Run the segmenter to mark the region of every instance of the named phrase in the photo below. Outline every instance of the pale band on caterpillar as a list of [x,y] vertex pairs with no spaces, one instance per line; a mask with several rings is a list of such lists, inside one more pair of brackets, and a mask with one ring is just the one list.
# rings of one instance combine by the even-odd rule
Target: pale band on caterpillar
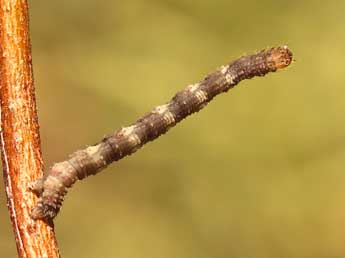
[[64,196],[67,192],[67,188],[71,187],[78,179],[82,179],[90,175],[94,175],[111,163],[133,153],[146,143],[155,139],[166,132],[173,126],[191,114],[197,112],[201,109],[218,94],[226,92],[242,80],[251,78],[255,76],[263,76],[266,74],[289,66],[292,61],[292,53],[287,46],[283,46],[265,50],[253,55],[244,56],[234,61],[227,65],[222,66],[199,83],[193,84],[178,93],[167,103],[157,107],[130,126],[123,128],[111,135],[103,139],[100,143],[90,146],[83,150],[79,150],[70,155],[69,159],[55,164],[45,176],[30,185],[30,189],[39,196],[38,203],[32,210],[31,216],[35,219],[41,219],[50,220],[54,218],[60,210]]

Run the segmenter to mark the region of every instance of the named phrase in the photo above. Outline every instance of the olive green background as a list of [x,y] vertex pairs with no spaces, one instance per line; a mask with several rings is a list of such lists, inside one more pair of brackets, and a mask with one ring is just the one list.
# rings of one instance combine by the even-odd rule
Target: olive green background
[[[345,76],[344,72],[345,34],[345,1],[279,0],[243,1],[215,0],[135,0],[121,1],[61,0],[57,1],[30,1],[31,35],[35,81],[44,161],[47,168],[55,162],[64,160],[69,153],[98,141],[106,134],[133,122],[142,114],[167,101],[180,89],[203,78],[207,73],[239,56],[269,47],[286,44],[293,50],[296,62],[287,70],[241,83],[228,93],[214,99],[206,109],[184,121],[166,135],[151,143],[135,154],[109,167],[101,173],[76,184],[68,193],[61,212],[55,220],[56,232],[62,257],[181,258],[345,258],[345,120]],[[3,181],[1,181],[0,212],[0,257],[16,257],[16,250],[6,206]]]

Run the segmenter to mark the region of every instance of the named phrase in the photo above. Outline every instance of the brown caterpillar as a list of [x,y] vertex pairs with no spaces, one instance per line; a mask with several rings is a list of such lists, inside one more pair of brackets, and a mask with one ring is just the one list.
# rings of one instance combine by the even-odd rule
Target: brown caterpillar
[[223,92],[226,92],[242,80],[251,78],[255,76],[263,76],[268,73],[287,67],[292,61],[292,53],[287,46],[282,46],[257,53],[253,55],[244,56],[227,65],[221,67],[214,72],[208,75],[205,79],[198,83],[190,85],[183,90],[177,93],[170,101],[163,105],[157,107],[128,127],[123,128],[117,131],[113,134],[105,138],[100,142],[83,150],[79,150],[70,155],[69,159],[60,163],[56,163],[44,177],[34,182],[30,185],[30,189],[39,196],[38,203],[32,210],[31,215],[33,219],[41,219],[50,220],[54,218],[59,211],[68,188],[72,186],[78,179],[82,179],[90,175],[94,175],[111,163],[133,153],[146,143],[155,139],[168,131],[168,129],[174,126],[189,115],[198,111],[204,107],[217,95]]

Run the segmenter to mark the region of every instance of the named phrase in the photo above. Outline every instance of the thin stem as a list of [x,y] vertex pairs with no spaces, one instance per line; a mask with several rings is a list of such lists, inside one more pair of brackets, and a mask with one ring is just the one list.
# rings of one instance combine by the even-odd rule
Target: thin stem
[[31,49],[29,35],[28,5],[26,0],[0,0],[0,76],[1,126],[1,147],[4,179],[6,187],[8,206],[17,246],[19,257],[60,257],[54,233],[53,226],[40,221],[36,222],[30,218],[30,211],[36,202],[36,198],[28,189],[28,183],[36,178],[42,176],[43,166],[40,147],[39,127],[37,115],[33,80],[31,56]]
[[131,126],[123,128],[105,138],[99,143],[82,150],[73,153],[68,160],[61,162],[55,164],[46,176],[38,180],[31,185],[32,190],[40,196],[38,203],[32,212],[32,217],[36,219],[41,219],[52,220],[57,214],[62,204],[64,196],[69,188],[78,180],[97,173],[113,162],[133,153],[147,143],[154,140],[188,116],[200,110],[204,107],[216,96],[221,93],[226,92],[242,80],[251,78],[255,76],[263,76],[268,73],[287,67],[292,62],[292,52],[285,46],[259,52],[256,54],[242,57],[210,74],[205,79],[198,83],[190,85],[186,88],[175,95],[170,101],[163,105],[158,106],[135,122]]

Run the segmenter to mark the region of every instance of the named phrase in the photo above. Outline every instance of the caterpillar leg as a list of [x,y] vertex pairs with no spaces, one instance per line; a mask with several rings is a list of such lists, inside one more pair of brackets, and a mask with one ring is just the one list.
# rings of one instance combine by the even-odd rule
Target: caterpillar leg
[[41,178],[37,180],[32,182],[28,185],[29,190],[38,196],[39,196],[43,193],[44,187],[43,188],[44,180],[46,178]]

